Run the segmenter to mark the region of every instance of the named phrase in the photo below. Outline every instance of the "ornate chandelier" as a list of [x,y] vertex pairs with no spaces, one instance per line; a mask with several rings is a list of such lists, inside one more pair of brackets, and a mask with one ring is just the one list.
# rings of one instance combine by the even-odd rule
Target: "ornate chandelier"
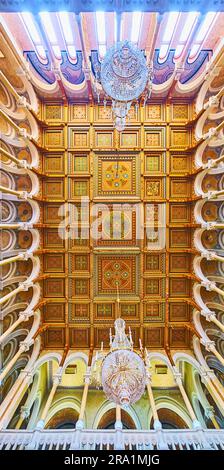
[[[112,110],[114,121],[114,125],[117,130],[121,131],[125,128],[127,115],[134,100],[138,106],[137,101],[141,95],[144,95],[144,102],[145,104],[151,93],[152,87],[152,70],[147,64],[143,52],[130,42],[126,40],[116,44],[108,50],[102,63],[96,79],[105,94],[104,104],[107,96],[112,102]],[[96,86],[98,96],[99,98],[99,91]]]
[[102,373],[101,377],[103,389],[108,398],[120,406],[126,407],[134,403],[139,400],[144,392],[146,383],[146,371],[144,363],[141,357],[133,351],[133,344],[130,329],[127,336],[125,332],[125,321],[119,317],[115,322],[115,334],[113,337],[110,331],[110,352],[103,360],[101,369]]

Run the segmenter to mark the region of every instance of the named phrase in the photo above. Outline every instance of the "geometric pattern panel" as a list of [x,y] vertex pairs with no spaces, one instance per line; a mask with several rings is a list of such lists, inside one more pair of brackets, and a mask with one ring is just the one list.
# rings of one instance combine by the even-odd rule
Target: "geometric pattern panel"
[[155,348],[163,348],[164,344],[164,328],[162,327],[158,327],[146,328],[145,326],[144,331],[144,342],[146,347],[154,349]]
[[99,210],[97,216],[97,220],[101,222],[98,226],[99,236],[94,240],[94,244],[98,246],[110,246],[114,245],[117,246],[124,245],[125,247],[130,246],[136,246],[136,212],[134,207],[122,207],[122,204],[118,204],[108,205],[104,210],[99,203]]
[[145,255],[145,268],[144,266],[145,271],[155,273],[165,273],[165,264],[166,260],[165,258],[165,254],[161,254],[155,253],[151,254],[151,253]]
[[145,195],[146,198],[150,200],[151,199],[159,199],[164,198],[165,194],[165,183],[164,179],[160,178],[151,178],[146,180]]
[[191,262],[190,264],[191,259],[190,254],[178,253],[173,253],[171,254],[170,255],[170,272],[172,273],[176,273],[181,272],[183,273],[190,272]]
[[89,321],[90,311],[90,307],[89,303],[84,303],[80,301],[77,303],[69,303],[69,307],[68,311],[69,315],[69,323],[84,322]]
[[94,185],[95,195],[103,196],[107,196],[111,195],[116,197],[120,195],[124,196],[126,195],[133,196],[139,194],[139,175],[137,169],[139,166],[139,158],[136,156],[123,156],[119,155],[119,159],[117,156],[101,156],[99,155],[94,157],[94,164],[95,168],[94,175],[95,180]]
[[[192,105],[176,102],[169,104],[154,102],[144,107],[132,106],[129,112],[127,128],[120,133],[115,130],[112,123],[111,106],[92,105],[70,102],[67,110],[62,103],[58,104],[52,101],[42,105],[41,116],[47,124],[43,128],[42,144],[46,147],[39,170],[44,172],[41,189],[44,200],[41,210],[41,221],[44,225],[41,231],[40,249],[44,250],[41,260],[43,271],[47,276],[41,283],[43,295],[49,302],[43,306],[43,323],[49,323],[49,327],[44,334],[44,348],[63,348],[66,342],[73,349],[100,348],[102,342],[109,347],[109,327],[114,332],[114,320],[119,310],[115,299],[120,296],[119,313],[126,322],[126,327],[131,326],[134,345],[139,347],[139,336],[148,348],[163,348],[165,340],[172,347],[188,347],[190,335],[183,323],[190,321],[191,308],[187,302],[191,295],[191,281],[183,274],[191,272],[193,256],[190,252],[193,231],[190,227],[194,202],[191,202],[193,180],[191,176],[193,155],[188,146],[192,141],[191,129],[185,125],[192,113]],[[58,232],[58,225],[66,216],[67,208],[60,210],[64,202],[68,202],[71,216],[67,223],[78,222],[72,230],[68,225],[69,239],[63,240]],[[30,206],[18,202],[16,209],[25,222],[30,219]],[[90,225],[95,222],[99,233],[96,239]],[[20,241],[29,235],[27,231],[19,231]],[[138,217],[141,201],[143,219],[140,224]],[[82,197],[90,200],[90,204],[82,207]],[[20,189],[26,184],[19,178]],[[91,213],[93,204],[98,212]],[[205,217],[210,208],[205,206]],[[29,246],[33,240],[30,234]]]
[[169,317],[170,321],[176,322],[181,321],[185,322],[189,320],[189,305],[185,302],[170,302],[169,307]]
[[187,348],[191,345],[189,345],[190,337],[189,331],[187,328],[183,327],[179,327],[170,328],[169,330],[169,334],[170,346],[174,348]]
[[45,272],[64,272],[64,255],[59,253],[49,254],[49,253],[44,255],[44,268]]
[[65,339],[65,332],[63,328],[58,328],[54,327],[56,328],[48,328],[45,333],[44,335],[44,339],[45,347],[48,348],[53,348],[57,349],[59,348],[63,348]]
[[90,330],[89,328],[85,328],[77,327],[75,328],[70,328],[69,330],[69,334],[70,344],[72,348],[76,349],[85,348],[89,348],[90,344]]
[[170,297],[188,297],[190,294],[190,282],[189,280],[182,277],[178,278],[170,278]]
[[165,279],[163,278],[150,278],[152,277],[145,279],[145,283],[144,284],[145,288],[144,290],[145,296],[156,297],[164,297],[165,293]]
[[170,230],[170,248],[190,248],[191,244],[191,232],[188,230],[181,228],[175,228],[171,229]]
[[148,301],[144,306],[144,322],[163,322],[165,318],[165,303],[160,302],[156,301],[152,302]]
[[191,182],[189,179],[185,178],[171,178],[170,185],[170,197],[175,198],[185,198],[190,197],[191,193]]
[[45,323],[60,323],[65,321],[65,304],[63,303],[59,303],[53,302],[44,306],[44,310],[43,308],[44,314],[44,319]]
[[170,222],[173,223],[189,223],[190,221],[191,215],[191,211],[189,205],[182,203],[183,204],[177,203],[175,203],[170,204]]
[[118,289],[120,294],[125,293],[131,295],[136,294],[136,290],[137,284],[136,282],[138,274],[138,257],[134,255],[122,255],[118,256],[114,255],[95,255],[95,263],[94,276],[96,292],[98,295],[111,294],[116,294]]
[[54,297],[52,298],[59,297],[64,297],[65,293],[65,283],[63,278],[50,278],[44,280],[44,296],[47,297]]

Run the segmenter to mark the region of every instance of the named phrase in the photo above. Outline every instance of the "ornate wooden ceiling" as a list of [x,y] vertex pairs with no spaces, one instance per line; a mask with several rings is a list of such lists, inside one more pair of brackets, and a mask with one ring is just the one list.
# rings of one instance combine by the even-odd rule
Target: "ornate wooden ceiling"
[[[195,223],[193,216],[194,198],[192,189],[194,169],[191,156],[195,145],[191,124],[186,127],[186,122],[194,119],[194,108],[190,102],[156,102],[137,110],[133,107],[129,124],[124,132],[120,133],[113,129],[109,107],[70,103],[67,108],[59,103],[42,103],[41,117],[46,123],[43,128],[41,144],[49,150],[43,152],[42,167],[42,182],[43,200],[41,212],[42,256],[43,273],[47,276],[43,281],[43,321],[49,326],[44,335],[44,348],[62,348],[66,342],[73,348],[100,347],[102,340],[108,346],[108,334],[117,313],[117,286],[119,290],[121,315],[132,329],[134,341],[137,347],[139,337],[148,348],[162,348],[168,345],[172,348],[189,348],[191,335],[192,261],[194,253],[192,239]],[[67,212],[67,239],[63,240],[58,233],[58,224],[64,220],[64,212],[61,208],[64,204]],[[96,240],[94,226],[99,226],[100,237]],[[78,212],[78,220],[76,224],[74,211]],[[86,203],[81,207],[82,198],[86,198]]]

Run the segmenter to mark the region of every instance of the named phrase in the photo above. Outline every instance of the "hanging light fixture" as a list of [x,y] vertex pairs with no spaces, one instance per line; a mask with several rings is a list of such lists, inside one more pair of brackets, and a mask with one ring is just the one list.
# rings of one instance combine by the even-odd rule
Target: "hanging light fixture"
[[[113,337],[110,330],[110,351],[103,359],[101,366],[101,381],[103,389],[108,399],[121,406],[126,407],[134,403],[139,400],[144,392],[146,383],[146,368],[143,360],[137,353],[133,351],[133,343],[130,329],[128,334],[125,333],[125,321],[119,317],[114,323],[115,329],[115,334]],[[98,366],[95,370],[99,370]]]
[[117,43],[108,50],[96,75],[95,90],[99,99],[100,93],[99,84],[107,98],[112,101],[112,109],[115,128],[119,131],[124,130],[126,123],[126,119],[132,103],[137,101],[143,94],[145,104],[151,93],[152,85],[152,70],[147,64],[146,59],[142,51],[135,45],[129,41],[125,40]]

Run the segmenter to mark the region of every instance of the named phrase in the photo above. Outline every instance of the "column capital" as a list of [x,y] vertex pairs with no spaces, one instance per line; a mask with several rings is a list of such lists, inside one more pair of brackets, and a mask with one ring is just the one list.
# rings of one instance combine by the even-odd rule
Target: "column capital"
[[206,259],[207,260],[213,260],[215,258],[215,254],[212,252],[202,252],[201,255],[201,257]]
[[62,376],[56,374],[56,375],[53,376],[53,385],[57,385],[57,386],[61,383],[62,377]]
[[206,319],[209,322],[214,321],[212,320],[216,318],[216,315],[214,311],[211,311],[201,310],[201,315],[203,315]]
[[34,342],[34,340],[32,339],[28,341],[27,340],[23,341],[22,340],[19,344],[19,348],[23,350],[25,352],[27,352],[30,348],[30,347]]
[[210,369],[202,369],[201,372],[201,379],[204,384],[206,384],[206,382],[212,380],[216,378],[214,371],[213,371]]
[[218,107],[219,105],[219,97],[218,99],[216,95],[212,95],[214,96],[210,96],[208,101],[209,103],[209,107]]
[[216,224],[215,222],[203,222],[201,225],[201,227],[207,230],[213,230],[215,228]]
[[23,282],[19,283],[19,287],[21,287],[21,290],[25,291],[29,291],[27,290],[35,285],[34,284],[32,281],[27,281],[29,282]]
[[23,376],[28,377],[32,382],[33,380],[34,375],[33,372],[31,370],[27,370],[23,369],[24,370],[21,370],[20,374],[25,375]]
[[22,419],[26,419],[28,418],[30,414],[30,410],[29,407],[23,406],[21,406],[20,411],[20,415]]
[[201,343],[205,348],[208,352],[210,352],[214,351],[215,347],[215,342],[211,340],[207,340],[203,338],[201,338],[200,341]]
[[91,381],[91,374],[87,373],[89,374],[85,374],[84,377],[84,384],[88,384],[89,385]]
[[207,281],[202,281],[201,284],[202,287],[206,287],[204,288],[208,291],[210,291],[214,290],[215,286],[216,288],[216,284],[215,282]]
[[20,108],[28,108],[27,103],[28,103],[26,97],[24,96],[20,96],[18,100],[17,101],[17,106]]
[[207,406],[204,408],[205,414],[206,417],[210,419],[214,417],[214,407],[212,406],[208,406],[210,405]]
[[177,384],[178,385],[182,385],[182,375],[176,367],[175,365],[173,368],[173,373],[174,379]]
[[21,321],[28,321],[28,320],[34,313],[34,311],[32,310],[29,312],[20,312],[18,316],[20,319],[21,317]]

